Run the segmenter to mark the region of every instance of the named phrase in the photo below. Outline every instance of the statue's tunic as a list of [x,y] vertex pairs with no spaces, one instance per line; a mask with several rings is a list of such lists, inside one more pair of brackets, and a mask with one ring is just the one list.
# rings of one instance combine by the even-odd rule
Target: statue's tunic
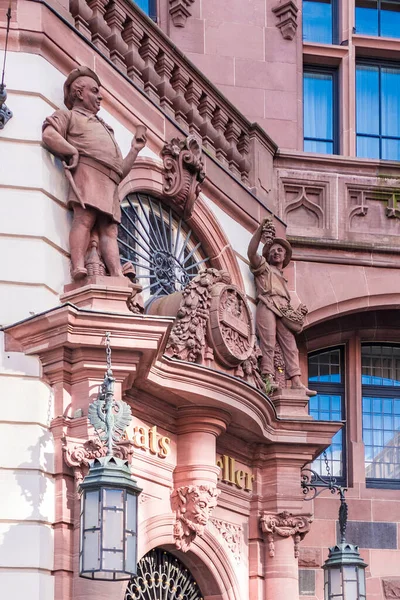
[[290,378],[300,374],[298,349],[294,335],[282,322],[282,314],[277,307],[290,304],[290,295],[284,275],[278,268],[268,264],[265,257],[261,257],[260,266],[251,269],[255,279],[257,294],[257,301],[256,322],[262,356],[261,363],[261,373],[267,375],[273,375],[275,371],[274,362],[275,345],[277,340],[281,347],[286,369],[286,376]]
[[[114,137],[113,130],[101,119],[89,111],[78,107],[71,110],[58,110],[44,121],[43,130],[48,126],[52,127],[73,146],[79,151],[79,162],[77,168],[71,172],[84,205],[93,207],[109,216],[114,221],[118,223],[121,221],[121,214],[118,195],[118,183],[122,180],[123,166],[123,157]],[[68,198],[68,204],[79,203],[71,187]]]

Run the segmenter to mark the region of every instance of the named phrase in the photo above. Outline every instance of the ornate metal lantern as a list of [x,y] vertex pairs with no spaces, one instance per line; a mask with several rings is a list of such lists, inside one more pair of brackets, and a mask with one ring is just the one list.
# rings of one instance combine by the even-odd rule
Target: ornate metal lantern
[[358,547],[345,541],[341,541],[341,543],[333,547],[329,548],[329,555],[323,566],[325,574],[324,579],[324,594],[325,600],[366,600],[365,569],[367,565],[362,559],[358,551]]
[[345,488],[337,484],[336,478],[330,476],[330,471],[325,451],[324,454],[328,477],[324,477],[310,469],[302,469],[302,484],[304,494],[311,494],[305,500],[311,500],[328,488],[333,494],[338,493],[340,497],[339,517],[340,543],[329,548],[329,555],[323,566],[324,572],[324,600],[366,600],[365,564],[360,555],[357,546],[346,541],[346,533],[348,514],[348,506],[345,499]]
[[131,419],[131,411],[126,403],[114,399],[114,380],[111,368],[111,352],[109,342],[109,334],[107,334],[107,371],[98,398],[89,406],[88,417],[102,441],[107,443],[108,455],[94,460],[90,467],[89,472],[80,486],[81,500],[80,577],[101,580],[124,580],[136,575],[137,565],[137,513],[138,497],[141,491],[132,477],[128,462],[112,455],[114,443],[120,440]]

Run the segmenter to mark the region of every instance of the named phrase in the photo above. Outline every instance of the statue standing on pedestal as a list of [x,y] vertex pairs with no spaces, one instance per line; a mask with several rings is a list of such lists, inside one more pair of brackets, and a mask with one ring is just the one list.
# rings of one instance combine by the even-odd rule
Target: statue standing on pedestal
[[[294,334],[301,332],[307,309],[302,303],[296,311],[291,305],[291,299],[286,280],[282,270],[289,264],[292,254],[291,244],[286,240],[275,237],[275,230],[271,219],[265,218],[252,236],[248,249],[248,256],[252,272],[255,278],[257,294],[256,327],[262,354],[261,363],[261,373],[266,385],[267,392],[273,392],[279,387],[275,380],[274,356],[276,343],[280,345],[285,365],[286,377],[291,380],[291,388],[304,390],[307,395],[313,395],[317,393],[310,390],[303,385],[300,379],[299,355]],[[258,246],[262,240],[264,244],[262,256],[258,254]]]
[[43,142],[52,153],[62,158],[66,176],[70,184],[68,204],[73,210],[74,215],[70,235],[71,269],[72,278],[79,281],[88,275],[85,262],[91,236],[98,237],[99,252],[110,276],[118,277],[123,275],[120,262],[117,238],[121,214],[118,193],[118,184],[130,171],[139,152],[146,144],[145,128],[141,127],[140,136],[137,132],[127,156],[123,158],[114,136],[113,129],[97,116],[102,98],[101,85],[98,76],[89,67],[78,67],[69,74],[64,85],[64,102],[67,108],[58,110],[46,119],[43,125]]

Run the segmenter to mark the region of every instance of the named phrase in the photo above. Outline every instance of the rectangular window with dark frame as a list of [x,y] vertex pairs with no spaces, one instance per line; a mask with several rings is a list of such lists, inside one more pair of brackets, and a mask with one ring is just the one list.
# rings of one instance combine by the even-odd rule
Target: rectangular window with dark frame
[[396,38],[400,38],[400,4],[399,0],[356,0],[355,7],[355,11],[356,33],[373,36],[378,36]]
[[356,70],[356,117],[357,139],[357,157],[370,158],[392,160],[400,160],[400,65],[396,64],[358,63]]
[[389,345],[366,344],[362,345],[362,394],[363,438],[365,450],[365,458],[366,480],[367,487],[400,487],[400,346]]
[[138,5],[141,10],[147,14],[150,18],[156,22],[157,22],[157,0],[134,0],[134,3]]
[[337,0],[303,0],[303,41],[310,42],[328,44],[337,43]]
[[338,152],[337,119],[337,103],[336,99],[337,91],[337,71],[324,70],[308,67],[304,68],[303,81],[303,104],[304,126],[304,151],[325,154],[334,154]]
[[[344,398],[345,394],[344,377],[344,352],[342,348],[333,348],[309,355],[308,362],[308,384],[311,389],[317,391],[317,395],[309,399],[309,413],[317,420],[340,421],[345,419],[345,411]],[[345,480],[345,429],[343,428],[332,438],[332,443],[326,451],[330,474],[341,481]],[[312,468],[322,476],[327,476],[324,458],[321,454],[312,464]]]

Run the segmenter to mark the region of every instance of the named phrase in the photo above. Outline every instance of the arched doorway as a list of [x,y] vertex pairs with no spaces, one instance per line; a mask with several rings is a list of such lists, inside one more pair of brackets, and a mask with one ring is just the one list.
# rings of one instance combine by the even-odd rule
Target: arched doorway
[[160,548],[156,548],[147,553],[138,563],[137,577],[130,579],[123,600],[203,600],[203,596],[195,579],[188,569],[180,560],[169,552]]

